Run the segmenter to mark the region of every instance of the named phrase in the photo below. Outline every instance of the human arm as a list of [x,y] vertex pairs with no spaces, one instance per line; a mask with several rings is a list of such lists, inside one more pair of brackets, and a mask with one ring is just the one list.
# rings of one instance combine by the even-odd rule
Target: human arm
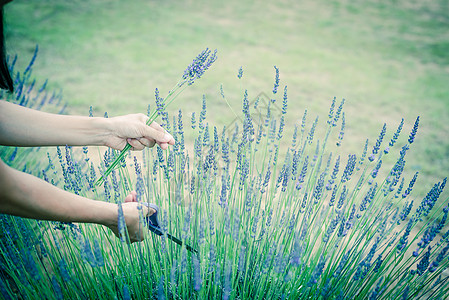
[[135,150],[142,150],[145,146],[152,147],[156,142],[163,149],[167,149],[169,145],[174,145],[174,138],[169,134],[158,124],[154,122],[147,126],[148,117],[142,114],[133,114],[109,118],[101,118],[52,114],[31,109],[4,101],[0,101],[0,145],[13,146],[57,146],[61,145],[78,146],[107,146],[121,151],[129,143]]
[[[119,237],[118,224],[118,208],[116,204],[100,201],[92,200],[60,189],[36,177],[16,170],[8,166],[0,159],[0,213],[10,214],[21,217],[56,221],[69,222],[97,223],[108,227]],[[139,241],[143,240],[147,231],[140,222],[139,214],[142,213],[146,216],[152,215],[154,210],[141,205],[141,209],[138,209],[139,205],[135,200],[136,196],[134,192],[127,197],[122,205],[123,212],[129,236],[131,242]]]

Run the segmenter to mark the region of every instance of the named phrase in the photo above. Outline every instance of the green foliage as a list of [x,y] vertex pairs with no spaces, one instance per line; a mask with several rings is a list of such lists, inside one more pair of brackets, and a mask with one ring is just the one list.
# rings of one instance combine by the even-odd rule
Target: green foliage
[[[103,299],[119,298],[182,299],[316,299],[363,298],[384,299],[445,298],[449,296],[447,280],[449,238],[446,223],[449,199],[444,189],[446,179],[435,184],[425,198],[413,195],[420,182],[404,174],[405,159],[413,149],[418,123],[394,131],[385,123],[379,136],[370,136],[365,146],[347,156],[340,153],[346,142],[343,101],[332,100],[327,118],[310,117],[307,110],[300,117],[291,136],[285,133],[286,108],[292,106],[285,87],[284,92],[270,93],[267,102],[262,96],[252,103],[246,90],[242,92],[242,108],[233,127],[219,128],[212,125],[204,98],[202,109],[192,121],[180,111],[174,117],[163,118],[164,126],[175,137],[176,145],[164,153],[160,148],[146,149],[138,158],[130,151],[118,168],[113,170],[99,188],[94,183],[118,154],[111,150],[93,149],[58,148],[56,156],[48,155],[47,161],[26,169],[64,189],[88,197],[118,203],[134,188],[141,199],[147,199],[160,207],[159,220],[163,231],[178,237],[200,251],[197,256],[162,236],[151,235],[145,242],[130,245],[100,226],[89,224],[59,224],[2,216],[1,229],[1,291],[4,298],[80,298]],[[33,152],[13,156],[14,148],[2,147],[0,153],[3,160],[16,167],[32,160]],[[389,158],[393,161],[393,168],[380,162]],[[341,145],[334,153],[327,150],[337,143]],[[20,77],[27,87],[29,77]],[[10,101],[17,102],[21,98],[11,97]],[[95,159],[97,151],[102,160]]]

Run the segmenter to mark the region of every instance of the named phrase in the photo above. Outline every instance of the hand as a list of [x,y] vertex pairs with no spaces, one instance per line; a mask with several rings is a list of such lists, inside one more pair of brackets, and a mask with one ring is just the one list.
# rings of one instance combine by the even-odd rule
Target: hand
[[149,126],[145,124],[149,118],[143,114],[128,114],[130,115],[119,116],[108,119],[111,134],[106,138],[105,145],[117,150],[122,150],[128,142],[133,148],[133,150],[141,150],[145,147],[153,147],[156,143],[164,150],[168,148],[168,145],[174,145],[175,142],[173,137],[167,132],[157,123],[153,121]]
[[[137,202],[137,193],[133,190],[125,199],[125,203],[122,204],[123,213],[129,237],[131,243],[143,241],[147,236],[149,231],[145,224],[141,223],[140,214],[143,214],[144,217],[148,217],[155,213],[155,210],[146,206],[141,203]],[[108,226],[114,233],[118,238],[120,235],[117,224],[113,226]]]

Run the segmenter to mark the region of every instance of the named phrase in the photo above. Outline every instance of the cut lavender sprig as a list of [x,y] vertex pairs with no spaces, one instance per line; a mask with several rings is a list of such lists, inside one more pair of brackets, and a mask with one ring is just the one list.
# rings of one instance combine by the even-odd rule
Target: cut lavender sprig
[[[165,98],[160,98],[158,89],[156,92],[156,98],[157,110],[154,110],[145,124],[150,125],[172,101],[174,101],[177,97],[186,87],[191,85],[204,74],[204,72],[217,60],[217,49],[213,53],[207,48],[201,52],[185,70],[181,79],[178,83],[168,94]],[[103,175],[97,180],[96,184],[101,185],[104,180],[119,163],[123,159],[125,155],[132,146],[128,143],[120,153],[105,171]]]

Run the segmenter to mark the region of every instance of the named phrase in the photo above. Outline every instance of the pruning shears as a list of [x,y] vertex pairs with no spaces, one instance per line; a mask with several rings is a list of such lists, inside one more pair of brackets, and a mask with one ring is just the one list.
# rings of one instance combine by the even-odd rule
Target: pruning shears
[[[155,213],[150,216],[146,217],[146,223],[150,231],[160,236],[162,236],[164,233],[161,228],[158,221],[158,217],[159,207],[156,205],[152,203],[142,203],[146,206],[155,210]],[[181,246],[182,246],[183,242],[179,239],[168,233],[166,233],[166,236],[171,240]],[[186,249],[193,253],[199,254],[198,253],[198,251],[190,246],[186,244]]]

